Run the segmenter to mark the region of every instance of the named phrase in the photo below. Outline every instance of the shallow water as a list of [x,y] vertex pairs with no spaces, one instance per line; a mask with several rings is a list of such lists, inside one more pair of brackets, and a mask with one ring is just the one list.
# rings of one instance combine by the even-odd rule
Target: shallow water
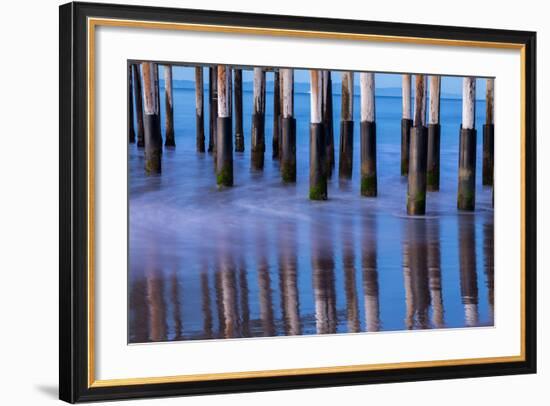
[[129,144],[129,251],[129,343],[141,342],[327,333],[382,331],[423,328],[451,328],[493,325],[493,212],[491,206],[491,189],[481,187],[481,125],[484,121],[484,102],[477,102],[478,137],[476,209],[475,213],[459,213],[456,208],[458,152],[461,100],[443,99],[441,103],[441,191],[427,196],[427,216],[410,219],[405,213],[406,179],[400,176],[400,140],[401,98],[376,97],[379,196],[373,200],[359,196],[359,97],[355,98],[356,114],[353,179],[349,182],[340,182],[337,175],[340,96],[334,95],[336,172],[329,184],[329,201],[313,202],[308,199],[309,94],[295,94],[295,112],[297,119],[297,185],[283,185],[280,180],[279,163],[271,159],[272,93],[267,92],[265,169],[261,173],[250,170],[250,137],[252,94],[249,85],[244,83],[244,107],[245,153],[234,155],[235,186],[229,190],[217,191],[212,155],[195,153],[194,89],[174,89],[176,148],[163,150],[163,173],[158,176],[145,176],[143,150]]

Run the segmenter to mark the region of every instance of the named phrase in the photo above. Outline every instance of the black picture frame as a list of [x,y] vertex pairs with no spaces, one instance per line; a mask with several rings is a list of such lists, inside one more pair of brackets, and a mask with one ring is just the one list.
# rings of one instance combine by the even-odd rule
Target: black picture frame
[[[59,351],[60,355],[59,397],[68,403],[133,398],[256,391],[443,379],[536,373],[536,33],[532,32],[383,22],[331,19],[167,8],[88,3],[68,3],[60,7],[60,31],[59,35],[60,63],[60,159],[59,163],[60,199],[60,252],[59,301],[60,331]],[[215,380],[211,381],[140,384],[106,387],[90,387],[88,381],[88,281],[86,277],[88,262],[88,223],[87,212],[89,199],[87,185],[87,24],[87,17],[97,17],[169,22],[285,29],[410,37],[420,38],[519,44],[525,47],[525,93],[524,136],[525,166],[524,226],[525,312],[524,324],[525,342],[525,357],[524,361],[465,365],[408,368],[359,372],[346,372]]]

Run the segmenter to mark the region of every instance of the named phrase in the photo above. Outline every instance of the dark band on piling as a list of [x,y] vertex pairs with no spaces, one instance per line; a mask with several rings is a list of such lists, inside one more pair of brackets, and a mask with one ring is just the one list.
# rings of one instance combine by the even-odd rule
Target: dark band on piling
[[410,133],[413,123],[412,119],[407,119],[403,118],[401,121],[401,176],[407,176],[409,168],[409,159],[410,137]]
[[428,124],[428,144],[427,167],[427,191],[439,191],[440,185],[440,135],[441,129],[440,124]]
[[362,121],[360,124],[360,135],[361,183],[360,191],[362,196],[371,197],[377,197],[377,170],[376,147],[376,122]]
[[161,173],[162,138],[160,132],[160,118],[158,114],[144,114],[145,152],[145,169],[147,174],[154,174]]
[[475,186],[476,164],[476,149],[477,131],[474,129],[467,129],[461,128],[460,132],[459,155],[459,170],[458,191],[457,206],[459,210],[464,210],[471,211],[475,210]]
[[426,210],[426,183],[427,161],[427,128],[423,126],[421,127],[412,127],[410,133],[409,163],[408,180],[407,205],[407,213],[410,215],[424,215]]
[[232,128],[232,117],[217,117],[217,139],[216,146],[217,144],[216,159],[216,177],[218,188],[233,186],[233,151]]
[[354,121],[342,120],[340,123],[340,148],[339,171],[339,177],[342,179],[351,179],[352,175],[353,161],[353,133]]
[[310,183],[309,196],[310,200],[327,200],[327,181],[325,173],[324,158],[326,148],[324,131],[322,123],[310,123],[310,164],[309,179]]
[[282,130],[282,134],[280,147],[281,159],[281,176],[284,183],[292,183],[296,182],[296,119],[292,117],[288,117],[286,118],[282,118],[281,122]]
[[254,113],[252,116],[252,139],[251,156],[252,168],[258,170],[262,170],[264,166],[265,138],[265,128],[264,126],[265,118],[264,114],[258,113]]

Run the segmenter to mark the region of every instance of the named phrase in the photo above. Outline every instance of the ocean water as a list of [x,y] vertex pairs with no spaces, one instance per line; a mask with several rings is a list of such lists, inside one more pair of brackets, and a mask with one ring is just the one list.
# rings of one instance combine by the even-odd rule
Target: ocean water
[[[273,94],[267,90],[265,168],[260,172],[250,170],[250,141],[252,90],[249,83],[243,83],[245,153],[234,153],[234,188],[217,191],[212,155],[195,152],[195,120],[194,89],[174,89],[176,147],[163,150],[161,175],[145,176],[143,150],[129,143],[129,343],[141,342],[385,331],[419,329],[493,326],[493,210],[491,206],[491,188],[481,186],[482,127],[485,110],[484,101],[477,101],[476,125],[478,129],[476,210],[472,213],[457,212],[458,144],[461,110],[461,99],[441,99],[441,191],[427,194],[427,216],[412,218],[406,215],[406,178],[400,176],[401,97],[376,97],[378,176],[378,198],[363,198],[359,192],[359,96],[355,98],[354,166],[352,181],[340,182],[338,176],[340,95],[333,97],[336,168],[328,187],[329,201],[313,202],[308,199],[309,131],[309,93],[295,93],[295,116],[297,120],[297,184],[284,186],[280,180],[279,163],[271,159]],[[205,134],[208,143],[208,109],[205,103]]]

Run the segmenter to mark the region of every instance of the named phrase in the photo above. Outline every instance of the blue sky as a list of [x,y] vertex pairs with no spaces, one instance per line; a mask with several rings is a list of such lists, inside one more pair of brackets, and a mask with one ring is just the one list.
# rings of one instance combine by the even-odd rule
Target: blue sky
[[[461,95],[462,91],[462,77],[444,76],[442,79],[441,90],[443,94]],[[401,74],[376,73],[376,88],[397,88],[401,87]],[[173,72],[173,79],[178,80],[194,80],[194,68],[182,67],[174,67]],[[297,70],[295,73],[295,80],[298,82],[309,83],[309,74],[307,70]],[[477,79],[477,98],[484,98],[485,88],[485,79]],[[253,77],[252,71],[243,71],[243,81],[252,81]],[[333,83],[337,84],[341,83],[340,72],[333,72]],[[358,74],[356,74],[356,82],[358,85]],[[160,72],[162,78],[162,65]]]

